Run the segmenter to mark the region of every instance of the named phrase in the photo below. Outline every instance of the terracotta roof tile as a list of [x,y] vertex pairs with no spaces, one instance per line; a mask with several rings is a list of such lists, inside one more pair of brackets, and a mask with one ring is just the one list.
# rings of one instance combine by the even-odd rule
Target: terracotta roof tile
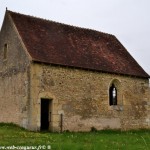
[[65,66],[76,67],[85,69],[89,69],[98,71],[114,73],[134,76],[148,78],[149,76],[142,68],[134,59],[117,39],[115,36],[108,34],[96,31],[67,25],[46,20],[17,13],[9,11],[8,12],[13,20],[16,27],[29,53],[34,61],[52,64],[56,64]]

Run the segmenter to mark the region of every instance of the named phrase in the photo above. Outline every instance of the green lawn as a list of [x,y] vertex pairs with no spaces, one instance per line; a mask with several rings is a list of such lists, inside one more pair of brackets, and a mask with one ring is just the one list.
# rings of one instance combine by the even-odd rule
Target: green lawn
[[[106,150],[150,150],[150,130],[128,131],[120,132],[122,131],[115,131],[109,130],[93,132],[83,133],[53,133],[45,132],[47,133],[34,132],[30,132],[11,124],[5,124],[1,123],[0,126],[0,146],[11,146],[34,146],[33,149],[36,146],[39,146],[39,149],[48,149],[48,145],[49,147],[50,145],[52,150]],[[47,146],[45,147],[40,147],[41,146]]]

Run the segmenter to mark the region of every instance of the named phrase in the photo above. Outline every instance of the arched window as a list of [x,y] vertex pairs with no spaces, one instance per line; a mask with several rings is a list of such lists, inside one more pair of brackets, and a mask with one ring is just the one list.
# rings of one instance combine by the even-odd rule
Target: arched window
[[109,89],[109,105],[117,105],[117,89],[114,84],[112,84]]

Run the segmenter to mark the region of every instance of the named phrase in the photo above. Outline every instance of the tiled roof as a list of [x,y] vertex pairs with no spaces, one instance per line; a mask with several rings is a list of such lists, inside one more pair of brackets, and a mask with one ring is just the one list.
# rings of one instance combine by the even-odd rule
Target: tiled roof
[[38,18],[17,13],[9,11],[7,11],[11,17],[29,53],[34,61],[52,64],[74,67],[105,72],[113,73],[117,74],[130,75],[132,76],[148,78],[149,76],[142,68],[134,59],[117,39],[114,35],[112,35],[92,30],[67,25],[46,20]]

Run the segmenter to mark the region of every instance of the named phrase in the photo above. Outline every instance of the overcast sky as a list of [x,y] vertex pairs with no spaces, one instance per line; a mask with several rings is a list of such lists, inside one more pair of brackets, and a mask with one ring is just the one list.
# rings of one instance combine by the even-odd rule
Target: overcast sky
[[10,10],[21,13],[25,14],[39,17],[59,22],[73,25],[81,27],[93,29],[115,35],[137,61],[144,69],[148,73],[150,74],[150,0],[23,0],[25,1],[17,0],[0,0],[0,27],[1,27],[6,7]]

